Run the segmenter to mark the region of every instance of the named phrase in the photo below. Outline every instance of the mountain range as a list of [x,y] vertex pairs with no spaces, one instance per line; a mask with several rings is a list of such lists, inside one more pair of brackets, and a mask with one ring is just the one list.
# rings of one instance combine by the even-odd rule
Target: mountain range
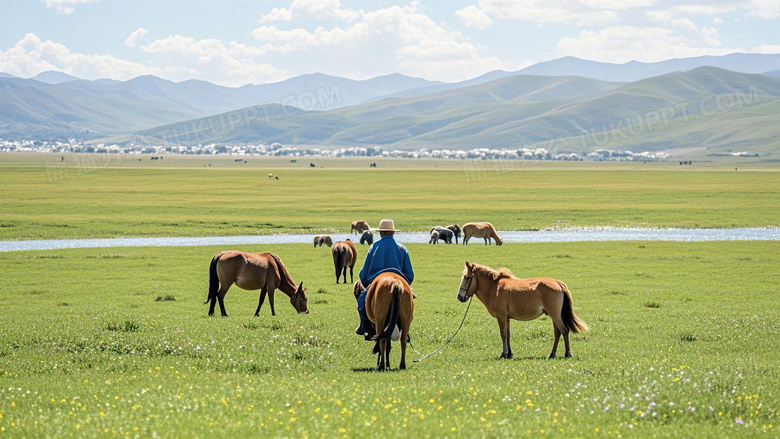
[[[780,110],[780,80],[762,75],[742,74],[712,67],[701,67],[691,71],[664,75],[629,83],[608,82],[572,76],[515,75],[476,85],[420,96],[393,98],[325,112],[305,112],[237,125],[229,130],[214,130],[230,121],[230,114],[213,115],[205,121],[192,120],[141,131],[144,136],[163,139],[165,133],[177,133],[179,143],[273,143],[332,146],[347,145],[378,146],[397,149],[420,148],[514,148],[562,139],[572,153],[601,148],[611,142],[627,150],[641,144],[642,150],[655,151],[686,147],[706,147],[725,150],[735,138],[727,133],[730,128],[724,121],[739,118],[752,129],[738,135],[742,149],[761,148],[765,150],[780,146]],[[691,131],[695,125],[699,131],[719,133],[719,139],[711,139],[705,144],[688,138],[684,143],[669,135],[676,130]],[[687,121],[683,127],[676,126],[683,117]]]
[[[63,139],[127,141],[136,133],[151,139],[171,141],[171,132],[179,143],[280,143],[324,146],[357,145],[399,148],[513,148],[560,139],[564,148],[579,151],[606,146],[598,139],[609,138],[608,149],[659,150],[702,148],[725,150],[739,146],[740,150],[779,151],[780,55],[736,54],[719,57],[700,57],[649,63],[606,64],[569,57],[537,64],[517,72],[496,71],[459,83],[442,83],[396,74],[359,81],[319,74],[304,75],[276,83],[231,88],[196,80],[173,82],[147,75],[126,81],[106,80],[87,81],[59,72],[45,72],[28,79],[0,73],[0,138],[48,140]],[[644,116],[686,106],[687,116],[665,114],[661,129],[644,130],[641,135],[635,135]],[[714,112],[699,103],[719,97],[721,104],[739,98],[740,107]]]

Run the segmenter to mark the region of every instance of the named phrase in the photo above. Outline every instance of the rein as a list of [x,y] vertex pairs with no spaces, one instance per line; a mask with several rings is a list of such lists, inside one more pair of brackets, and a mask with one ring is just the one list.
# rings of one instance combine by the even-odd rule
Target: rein
[[[440,347],[434,351],[422,356],[418,359],[413,361],[416,363],[420,362],[432,355],[440,351],[455,337],[462,327],[464,323],[470,307],[471,303],[473,299],[473,294],[470,299],[462,320],[459,327],[451,337]],[[421,354],[414,347],[410,341],[409,345],[417,354]]]

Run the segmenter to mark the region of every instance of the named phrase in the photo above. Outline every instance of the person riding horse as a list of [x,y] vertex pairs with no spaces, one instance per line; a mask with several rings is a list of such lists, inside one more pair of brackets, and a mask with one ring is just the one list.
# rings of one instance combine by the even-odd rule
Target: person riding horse
[[364,336],[366,340],[370,340],[376,332],[372,322],[368,318],[365,307],[366,296],[372,281],[381,273],[392,272],[400,275],[411,285],[414,278],[414,274],[408,251],[403,245],[395,241],[394,234],[397,230],[392,219],[383,219],[376,230],[380,235],[380,239],[373,244],[366,255],[363,267],[359,274],[360,281],[364,287],[358,298],[358,310],[360,318],[360,325],[356,330],[356,334]]

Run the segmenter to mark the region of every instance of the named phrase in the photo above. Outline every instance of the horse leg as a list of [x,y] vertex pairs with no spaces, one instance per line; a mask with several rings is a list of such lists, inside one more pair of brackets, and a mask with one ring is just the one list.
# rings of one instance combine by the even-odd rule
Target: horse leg
[[508,353],[508,317],[502,316],[497,317],[501,338],[502,338],[503,350],[500,358],[503,359],[509,358]]
[[554,333],[554,342],[552,350],[550,355],[548,358],[553,360],[556,356],[557,349],[561,333],[554,321],[553,323]]
[[228,316],[225,309],[224,302],[224,298],[226,294],[229,287],[228,285],[228,288],[221,289],[218,294],[217,297],[219,303],[221,314],[224,318]]
[[347,270],[347,266],[344,266],[343,269],[343,283],[346,284],[346,278]]
[[510,360],[513,356],[510,343],[510,319],[507,315],[506,322],[506,346],[507,354],[506,358]]
[[259,313],[262,306],[265,300],[267,294],[267,290],[265,286],[261,289],[261,293],[260,293],[258,306],[255,313],[255,317],[259,316]]
[[406,368],[405,360],[406,348],[407,344],[408,330],[401,330],[401,337],[400,341],[401,347],[401,360],[399,366],[399,370],[405,370]]
[[272,316],[275,316],[274,298],[274,294],[275,290],[274,289],[270,289],[272,290],[269,290],[268,295],[269,302],[272,314]]
[[565,358],[568,358],[572,356],[570,351],[569,336],[569,329],[565,325],[559,313],[558,315],[552,319],[554,323],[563,336],[565,347]]
[[387,346],[386,348],[387,340],[383,338],[380,342],[379,360],[378,371],[384,371],[386,367],[386,352]]
[[[353,265],[349,267],[350,271],[350,275],[351,283],[354,284],[353,272],[354,266],[355,265]],[[345,278],[346,279],[346,275]],[[346,284],[346,280],[345,281]]]

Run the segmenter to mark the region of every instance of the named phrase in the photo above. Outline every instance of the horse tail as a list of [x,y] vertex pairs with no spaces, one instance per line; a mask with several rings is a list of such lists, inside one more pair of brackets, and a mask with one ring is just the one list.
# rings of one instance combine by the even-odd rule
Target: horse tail
[[561,288],[564,294],[564,299],[561,312],[561,318],[565,326],[573,333],[585,333],[589,331],[588,325],[574,314],[571,294],[567,287],[563,282],[559,282]]
[[375,335],[372,339],[379,343],[380,340],[385,339],[391,340],[390,339],[399,320],[400,298],[404,288],[397,282],[393,284],[391,292],[392,297],[390,307],[388,311],[388,318],[386,322],[386,325],[382,333]]
[[337,283],[340,275],[346,264],[346,255],[347,249],[342,244],[338,246],[334,246],[333,251],[333,257],[337,279]]
[[219,290],[220,284],[217,269],[217,264],[222,256],[222,252],[213,257],[210,264],[209,275],[209,288],[207,300],[204,303],[205,305],[215,298]]

